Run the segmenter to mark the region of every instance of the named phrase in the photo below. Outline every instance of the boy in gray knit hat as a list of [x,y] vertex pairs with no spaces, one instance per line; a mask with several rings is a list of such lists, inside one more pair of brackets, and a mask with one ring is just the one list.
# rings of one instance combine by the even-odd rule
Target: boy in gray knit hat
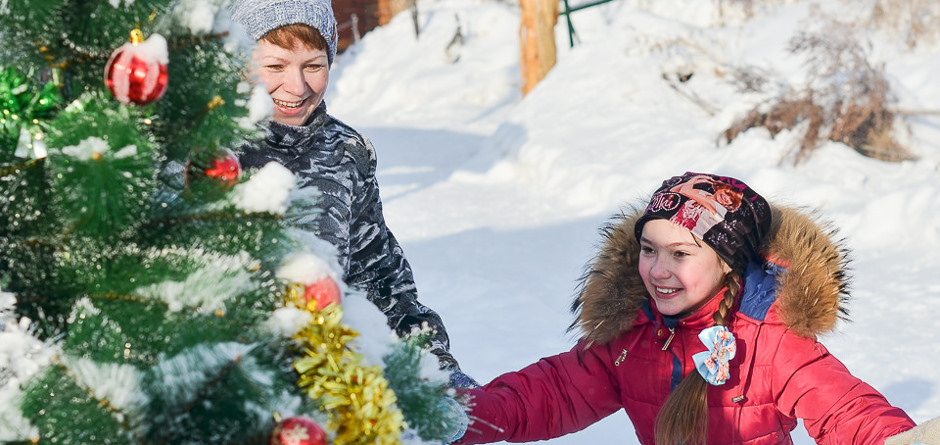
[[418,302],[412,271],[399,244],[385,224],[376,176],[376,156],[372,144],[354,129],[328,114],[323,99],[329,80],[329,71],[336,53],[336,23],[329,0],[236,0],[232,8],[232,19],[243,27],[258,43],[253,55],[252,76],[264,83],[273,103],[274,113],[267,123],[266,140],[259,144],[245,147],[239,157],[244,169],[259,168],[272,161],[284,165],[297,176],[301,187],[313,187],[320,191],[320,197],[315,209],[310,209],[307,228],[320,238],[335,246],[345,282],[351,287],[365,291],[368,298],[386,315],[389,326],[402,335],[424,327],[432,328],[431,352],[438,356],[442,368],[451,372],[451,383],[457,386],[478,386],[474,380],[460,371],[458,364],[449,351],[449,340],[440,315]]
[[329,0],[237,0],[232,7],[232,19],[237,23],[241,24],[248,34],[257,41],[273,30],[287,25],[302,24],[309,26],[318,31],[325,40],[328,46],[327,50],[328,60],[331,65],[336,53],[337,37],[337,23]]

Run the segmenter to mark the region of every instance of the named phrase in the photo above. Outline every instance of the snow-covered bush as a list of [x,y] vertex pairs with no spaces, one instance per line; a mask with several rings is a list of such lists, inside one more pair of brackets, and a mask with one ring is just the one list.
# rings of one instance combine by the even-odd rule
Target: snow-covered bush
[[935,0],[876,0],[871,12],[870,22],[873,26],[895,34],[910,48],[920,45],[940,41],[940,3]]
[[[768,103],[762,103],[723,132],[725,140],[729,143],[741,133],[751,128],[762,127],[770,131],[772,136],[784,130],[798,130],[803,134],[794,156],[794,164],[804,160],[817,147],[826,140],[844,143],[864,155],[878,159],[892,161],[910,159],[911,155],[894,137],[896,115],[891,106],[893,100],[883,66],[870,63],[867,51],[854,27],[836,22],[829,22],[819,31],[801,32],[791,39],[789,51],[806,57],[807,77],[802,87],[791,87]],[[766,82],[758,72],[742,70],[738,77],[744,89],[760,89]]]

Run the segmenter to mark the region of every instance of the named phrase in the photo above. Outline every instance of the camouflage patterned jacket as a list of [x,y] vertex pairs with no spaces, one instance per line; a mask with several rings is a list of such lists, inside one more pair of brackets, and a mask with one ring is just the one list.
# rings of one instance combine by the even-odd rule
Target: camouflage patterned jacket
[[398,242],[386,225],[376,177],[376,155],[372,144],[355,130],[326,113],[325,103],[321,103],[305,126],[294,126],[273,122],[268,124],[266,141],[256,145],[244,147],[239,158],[244,170],[259,168],[272,161],[285,166],[297,176],[301,188],[315,187],[320,193],[319,200],[304,219],[303,227],[337,248],[337,258],[347,285],[365,291],[368,299],[386,315],[389,326],[402,335],[425,323],[437,333],[432,339],[431,351],[439,357],[443,368],[456,369],[458,364],[449,352],[449,340],[440,315],[419,302],[411,269]]

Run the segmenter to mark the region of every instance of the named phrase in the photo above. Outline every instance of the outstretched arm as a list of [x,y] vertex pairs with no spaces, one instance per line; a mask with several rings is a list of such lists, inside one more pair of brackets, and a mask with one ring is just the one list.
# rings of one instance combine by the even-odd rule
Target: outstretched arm
[[462,445],[494,442],[498,441],[523,442],[549,439],[580,430],[621,409],[619,385],[606,364],[615,362],[606,346],[596,346],[585,350],[581,343],[571,351],[543,359],[519,371],[502,375],[480,389],[462,391],[470,397],[470,424],[463,438],[456,443]]
[[875,389],[851,374],[841,362],[829,353],[824,346],[814,340],[789,335],[784,337],[778,350],[773,384],[779,410],[789,415],[801,418],[809,434],[821,444],[841,444],[867,445],[884,443],[886,438],[912,428],[915,424],[904,411],[892,405]]
[[386,315],[389,325],[400,335],[410,334],[414,329],[428,328],[432,330],[430,349],[440,359],[442,368],[458,370],[458,364],[449,351],[449,339],[442,319],[436,312],[419,302],[411,268],[399,243],[386,225],[377,181],[374,175],[375,161],[374,157],[369,160],[370,164],[353,198],[349,234],[350,240],[348,284],[366,291],[368,299]]

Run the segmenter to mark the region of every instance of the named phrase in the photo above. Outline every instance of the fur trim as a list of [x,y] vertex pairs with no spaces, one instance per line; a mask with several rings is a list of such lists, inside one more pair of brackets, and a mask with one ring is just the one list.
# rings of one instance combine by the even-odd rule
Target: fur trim
[[649,298],[637,268],[637,261],[639,254],[639,245],[634,233],[635,222],[642,214],[642,210],[635,208],[626,213],[612,219],[602,230],[604,241],[597,256],[580,280],[580,292],[571,309],[577,314],[577,318],[569,329],[579,328],[583,334],[583,339],[590,343],[607,343],[632,327],[640,311],[642,304]]
[[817,214],[801,212],[792,208],[775,207],[773,219],[777,221],[772,228],[763,252],[766,258],[788,268],[778,279],[778,292],[774,310],[781,321],[798,335],[809,338],[834,330],[839,319],[848,320],[847,304],[849,299],[849,253],[842,239],[835,239],[836,231],[830,224],[821,222]]
[[[800,336],[811,338],[834,329],[838,319],[847,319],[846,304],[849,298],[848,253],[841,240],[835,240],[835,230],[828,224],[821,222],[816,214],[773,205],[773,226],[763,244],[762,254],[768,259],[787,268],[778,279],[778,289],[776,301],[772,309],[783,324]],[[580,280],[578,296],[571,307],[577,318],[569,329],[580,329],[587,344],[606,343],[632,328],[639,314],[641,307],[649,298],[637,269],[639,246],[633,230],[636,220],[643,214],[641,209],[633,208],[611,220],[602,230],[604,240],[599,252]]]

